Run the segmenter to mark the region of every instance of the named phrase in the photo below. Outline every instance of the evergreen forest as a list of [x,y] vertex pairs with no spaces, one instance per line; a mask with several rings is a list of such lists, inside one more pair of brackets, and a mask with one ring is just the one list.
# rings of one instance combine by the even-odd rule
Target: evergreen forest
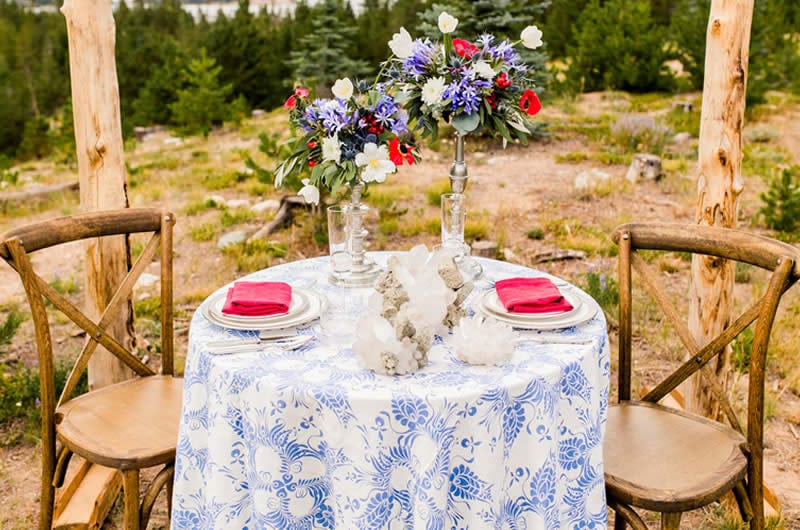
[[[252,109],[271,109],[282,105],[296,81],[321,91],[343,76],[372,79],[389,53],[387,42],[402,25],[415,36],[436,33],[436,16],[444,9],[460,19],[459,34],[469,39],[484,31],[516,40],[521,29],[532,23],[543,29],[546,46],[525,58],[536,67],[535,78],[542,97],[609,89],[633,92],[674,92],[702,89],[707,18],[711,0],[445,0],[365,0],[357,13],[346,0],[325,0],[311,4],[300,1],[292,14],[252,13],[248,0],[241,0],[235,15],[196,19],[182,9],[179,0],[163,0],[145,4],[143,0],[134,0],[133,4],[121,2],[115,10],[117,70],[124,132],[129,136],[135,126],[164,124],[179,132],[207,134],[211,126],[242,117]],[[69,160],[73,152],[67,31],[63,16],[58,11],[42,11],[13,0],[0,1],[0,170],[22,160],[54,156]],[[800,20],[800,5],[794,0],[756,0],[751,40],[748,103],[758,104],[767,90],[785,90],[800,94],[800,34],[795,32]]]

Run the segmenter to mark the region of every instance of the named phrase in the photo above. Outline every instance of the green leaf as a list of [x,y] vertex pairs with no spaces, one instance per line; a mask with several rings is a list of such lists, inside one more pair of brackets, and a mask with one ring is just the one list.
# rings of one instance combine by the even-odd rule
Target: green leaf
[[461,114],[452,119],[452,126],[461,134],[465,134],[475,131],[480,124],[480,113],[474,113],[472,114]]

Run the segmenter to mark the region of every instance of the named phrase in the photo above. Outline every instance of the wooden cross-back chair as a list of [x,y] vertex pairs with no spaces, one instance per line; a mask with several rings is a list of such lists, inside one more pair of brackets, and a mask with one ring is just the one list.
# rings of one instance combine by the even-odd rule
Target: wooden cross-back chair
[[[627,523],[638,530],[647,528],[633,507],[661,513],[662,528],[678,529],[682,512],[700,508],[733,491],[743,518],[754,529],[764,528],[763,497],[763,419],[765,364],[770,333],[781,296],[799,279],[798,249],[778,241],[732,229],[692,225],[642,223],[622,225],[615,230],[612,237],[619,247],[619,403],[609,407],[604,453],[606,487],[609,505],[616,511],[615,530],[623,530]],[[641,255],[639,250],[659,250],[704,255],[711,259],[746,263],[768,271],[770,278],[765,293],[739,316],[731,315],[730,324],[717,336],[704,345],[696,343],[685,321],[662,288],[664,284]],[[729,425],[658,404],[678,385],[721,353],[725,347],[754,321],[754,333],[749,369],[747,420],[743,426],[718,381],[701,373],[701,381],[717,399]],[[636,273],[638,284],[650,293],[687,353],[687,361],[637,401],[631,397],[632,343],[632,272]]]
[[[0,236],[0,254],[20,276],[27,296],[34,324],[38,351],[42,416],[42,461],[40,530],[49,529],[53,525],[55,489],[62,485],[71,456],[75,453],[92,463],[121,471],[125,514],[125,529],[136,529],[146,526],[153,503],[160,490],[166,485],[169,504],[181,403],[182,379],[173,378],[172,239],[173,214],[155,209],[124,209],[82,214],[49,220],[14,229]],[[94,322],[36,273],[28,253],[73,241],[137,233],[152,233],[142,253],[119,285],[99,319]],[[158,254],[160,259],[161,337],[161,373],[157,374],[105,330],[128,300],[137,279]],[[87,341],[76,360],[62,393],[56,402],[53,371],[53,345],[45,299],[86,332]],[[138,377],[74,397],[73,393],[88,362],[99,344],[132,369]],[[139,469],[164,465],[153,481],[139,504]]]

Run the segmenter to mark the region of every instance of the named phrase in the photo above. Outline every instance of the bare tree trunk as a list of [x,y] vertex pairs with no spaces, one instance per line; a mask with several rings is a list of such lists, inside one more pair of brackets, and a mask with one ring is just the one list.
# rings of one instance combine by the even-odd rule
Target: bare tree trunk
[[[707,36],[706,60],[699,147],[699,173],[697,195],[696,224],[735,228],[738,214],[738,197],[744,188],[741,172],[742,152],[742,132],[744,116],[749,46],[754,0],[712,0]],[[692,263],[692,281],[690,292],[689,328],[699,344],[704,345],[729,323],[735,273],[733,264],[710,258],[695,256]],[[719,409],[708,389],[702,386],[697,373],[688,383],[686,390],[687,409],[719,419]],[[731,373],[730,352],[726,351],[703,369],[710,376],[717,377],[725,390],[730,387]]]
[[[124,162],[118,85],[115,62],[115,27],[110,0],[65,0],[61,10],[65,17],[68,31],[73,110],[79,172],[81,210],[88,211],[123,208],[128,206],[126,187],[127,176]],[[85,266],[87,312],[91,315],[99,315],[108,303],[116,287],[129,268],[130,246],[125,237],[105,238],[104,242],[92,241],[87,244]],[[132,371],[104,349],[99,348],[89,362],[89,388],[97,388],[132,377]],[[132,306],[130,300],[109,330],[125,347],[134,345]]]

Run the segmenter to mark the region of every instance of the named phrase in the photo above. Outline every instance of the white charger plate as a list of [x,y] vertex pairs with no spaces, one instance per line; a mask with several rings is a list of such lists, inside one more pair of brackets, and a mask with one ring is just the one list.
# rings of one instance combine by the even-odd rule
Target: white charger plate
[[301,288],[293,288],[292,301],[288,312],[276,315],[254,316],[225,315],[221,310],[228,292],[223,291],[212,296],[203,303],[200,308],[203,315],[211,322],[225,328],[240,330],[269,330],[280,329],[304,324],[313,320],[319,316],[322,306],[322,298],[315,292]]
[[571,289],[564,289],[562,296],[572,305],[572,309],[565,311],[553,311],[536,313],[508,312],[500,300],[495,289],[491,289],[483,295],[480,302],[485,309],[495,314],[517,319],[521,321],[543,322],[571,315],[580,310],[583,302],[576,292]]
[[500,302],[494,289],[485,292],[477,305],[477,309],[486,316],[509,324],[516,328],[535,330],[548,330],[559,329],[579,325],[589,321],[595,316],[597,309],[593,299],[581,291],[577,290],[570,290],[564,293],[565,298],[573,305],[573,309],[565,312],[533,313],[509,313]]
[[275,322],[293,317],[306,310],[309,304],[308,295],[303,290],[293,288],[291,301],[287,312],[270,315],[254,316],[227,314],[222,312],[226,299],[227,292],[220,295],[216,295],[209,307],[209,311],[212,312],[217,319],[230,322],[236,322],[244,324],[250,324],[263,321],[268,322]]

